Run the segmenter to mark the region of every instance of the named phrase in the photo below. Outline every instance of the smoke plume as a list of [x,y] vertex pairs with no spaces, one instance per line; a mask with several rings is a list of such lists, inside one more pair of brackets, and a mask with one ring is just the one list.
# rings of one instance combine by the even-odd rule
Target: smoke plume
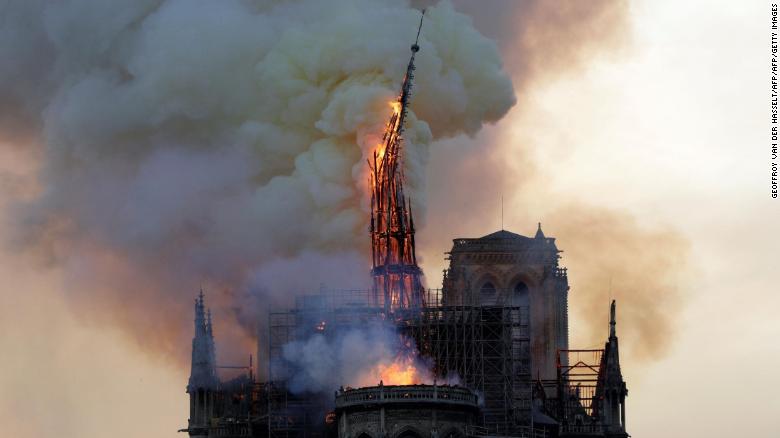
[[610,299],[616,299],[618,304],[618,335],[627,340],[620,347],[630,354],[632,360],[645,361],[661,358],[671,344],[679,313],[684,301],[682,293],[688,282],[687,267],[688,242],[677,232],[670,228],[644,226],[627,213],[570,202],[566,202],[546,215],[547,230],[555,230],[562,249],[565,265],[569,267],[569,280],[572,288],[569,307],[576,310],[578,332],[573,334],[573,341],[585,347],[594,347],[603,343],[608,332],[608,312]]
[[[600,338],[604,320],[590,315],[605,305],[604,290],[611,277],[626,331],[651,353],[663,352],[682,296],[676,282],[683,272],[686,244],[674,231],[648,228],[624,212],[600,208],[544,189],[552,176],[541,171],[534,160],[534,141],[541,133],[524,118],[535,111],[534,89],[579,72],[592,59],[619,54],[630,42],[626,1],[557,2],[497,0],[488,8],[466,0],[448,2],[376,0],[292,1],[234,0],[12,0],[3,5],[0,22],[0,76],[0,143],[36,175],[3,175],[5,188],[19,195],[10,219],[18,244],[44,262],[62,268],[68,301],[84,320],[121,327],[149,351],[180,359],[187,356],[192,295],[203,284],[214,307],[220,354],[251,351],[268,306],[289,304],[290,296],[320,287],[362,287],[367,280],[367,209],[365,160],[376,143],[400,84],[422,6],[429,7],[421,37],[415,92],[404,147],[408,192],[412,196],[426,272],[436,274],[452,237],[479,235],[499,227],[499,218],[488,228],[502,192],[507,201],[507,223],[534,223],[544,217],[548,233],[557,237],[572,276],[572,311],[580,316],[588,338]],[[500,120],[515,102],[515,92],[520,102],[498,129],[481,130],[484,124]],[[573,226],[610,224],[596,233],[581,233]],[[629,265],[622,263],[628,248],[642,248]],[[528,131],[517,141],[506,134],[519,126]],[[612,249],[591,256],[588,250],[602,244]]]
[[[556,2],[497,0],[485,9],[481,2],[455,1],[456,7],[473,17],[476,28],[497,40],[513,82],[519,102],[497,126],[485,129],[474,138],[463,136],[435,142],[430,152],[428,221],[438,226],[425,229],[418,237],[425,260],[424,267],[429,276],[446,267],[442,252],[450,248],[454,237],[479,237],[503,227],[531,237],[539,220],[548,236],[557,238],[557,246],[563,250],[561,263],[569,268],[570,286],[571,341],[573,347],[599,347],[606,340],[609,296],[618,300],[618,334],[627,340],[620,345],[626,360],[638,362],[663,357],[673,343],[673,334],[685,303],[685,291],[689,282],[688,241],[672,227],[642,221],[630,212],[613,206],[608,208],[588,200],[588,194],[571,187],[570,193],[550,189],[558,175],[554,165],[547,169],[537,158],[542,147],[549,148],[546,152],[563,160],[580,138],[561,134],[569,128],[569,121],[557,116],[555,108],[545,107],[539,92],[559,81],[583,75],[591,63],[619,60],[629,52],[632,42],[628,2],[601,0],[585,2],[574,0]],[[451,181],[468,181],[454,190]],[[588,171],[610,172],[609,168]]]
[[433,383],[433,378],[429,364],[419,357],[416,349],[411,340],[403,338],[392,324],[380,320],[367,327],[359,327],[338,331],[333,334],[326,334],[327,328],[323,326],[323,333],[317,333],[303,340],[296,340],[284,346],[283,359],[289,368],[289,382],[291,390],[296,393],[308,392],[315,393],[325,393],[341,386],[363,387],[377,385],[381,380],[386,385],[402,384]]
[[[34,138],[39,165],[37,194],[18,203],[13,215],[18,242],[42,260],[63,268],[69,302],[87,320],[123,327],[148,350],[184,358],[188,347],[192,297],[202,284],[214,306],[220,351],[252,351],[259,317],[271,304],[285,304],[292,294],[317,288],[322,281],[333,287],[360,287],[367,274],[365,161],[377,142],[401,82],[420,14],[406,2],[391,0],[288,1],[214,0],[13,0],[4,4],[0,37],[0,66],[1,136],[19,148]],[[476,31],[468,18],[445,3],[429,8],[420,40],[415,95],[405,134],[404,151],[408,190],[421,225],[425,215],[424,173],[432,140],[462,134],[474,135],[484,123],[499,120],[516,101],[495,44]],[[226,339],[237,339],[238,345],[224,345]]]

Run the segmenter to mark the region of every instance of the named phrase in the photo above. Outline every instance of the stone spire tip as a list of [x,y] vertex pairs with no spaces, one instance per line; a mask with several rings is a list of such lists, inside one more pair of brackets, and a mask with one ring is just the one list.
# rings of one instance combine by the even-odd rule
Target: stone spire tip
[[616,301],[613,299],[611,303],[610,310],[610,338],[615,338],[616,336]]

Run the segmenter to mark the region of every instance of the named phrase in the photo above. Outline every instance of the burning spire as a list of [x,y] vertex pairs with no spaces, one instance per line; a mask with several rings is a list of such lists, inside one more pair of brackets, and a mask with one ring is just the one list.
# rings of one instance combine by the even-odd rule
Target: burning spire
[[392,103],[393,112],[386,126],[382,141],[373,155],[373,162],[369,162],[370,174],[371,203],[372,207],[370,229],[372,244],[372,274],[375,297],[384,307],[386,312],[390,313],[398,309],[420,308],[424,305],[422,279],[422,271],[417,265],[415,250],[414,227],[410,203],[403,193],[403,171],[401,151],[404,124],[411,95],[415,69],[414,62],[416,53],[420,50],[418,43],[425,11],[423,10],[415,42],[411,47],[411,56],[399,95],[396,101]]

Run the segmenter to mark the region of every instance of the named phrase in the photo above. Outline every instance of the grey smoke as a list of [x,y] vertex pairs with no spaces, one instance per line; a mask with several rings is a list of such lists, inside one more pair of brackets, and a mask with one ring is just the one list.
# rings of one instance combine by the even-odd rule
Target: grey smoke
[[[0,63],[0,138],[19,148],[32,148],[39,161],[38,192],[14,208],[18,242],[35,255],[62,268],[71,304],[86,318],[120,326],[151,351],[186,357],[190,298],[203,282],[214,304],[217,339],[235,339],[236,345],[220,346],[220,352],[252,349],[258,321],[270,302],[280,302],[301,289],[315,290],[322,281],[319,261],[328,260],[328,272],[344,272],[330,286],[360,284],[369,267],[357,254],[366,254],[366,161],[380,134],[401,81],[420,13],[406,2],[393,0],[274,1],[230,0],[13,0],[3,3],[0,18],[0,57],[11,62]],[[472,136],[486,123],[499,120],[516,101],[495,44],[476,31],[468,18],[445,3],[429,8],[421,37],[415,93],[404,146],[408,188],[420,226],[425,221],[424,175],[431,141],[464,133]]]
[[377,321],[368,327],[356,327],[334,333],[316,333],[303,340],[294,341],[286,345],[283,350],[283,358],[290,367],[289,383],[291,391],[298,393],[306,392],[325,393],[346,385],[357,387],[379,385],[379,377],[372,372],[378,364],[391,365],[400,355],[411,360],[425,382],[431,383],[433,378],[429,371],[430,366],[418,357],[407,356],[416,352],[415,347],[404,340],[389,323]]

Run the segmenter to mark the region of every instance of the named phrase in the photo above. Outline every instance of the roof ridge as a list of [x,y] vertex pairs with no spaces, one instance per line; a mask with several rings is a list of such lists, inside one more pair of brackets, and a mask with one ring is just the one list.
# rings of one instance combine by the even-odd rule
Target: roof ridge
[[500,230],[481,237],[477,239],[529,239],[529,237],[525,236],[506,230]]

